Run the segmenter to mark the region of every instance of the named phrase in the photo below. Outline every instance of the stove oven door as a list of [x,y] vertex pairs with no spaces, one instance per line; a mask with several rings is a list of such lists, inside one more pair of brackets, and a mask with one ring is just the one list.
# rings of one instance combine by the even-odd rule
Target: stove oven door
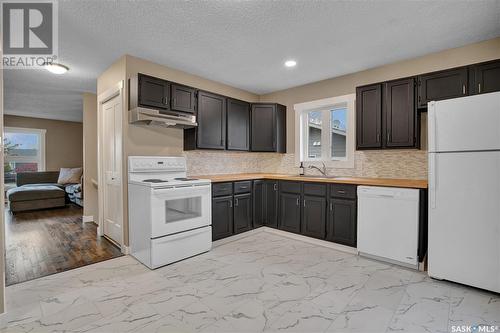
[[152,210],[152,238],[156,238],[198,228],[211,225],[211,185],[203,185],[201,186],[191,186],[172,188],[158,188],[152,189],[151,212]]

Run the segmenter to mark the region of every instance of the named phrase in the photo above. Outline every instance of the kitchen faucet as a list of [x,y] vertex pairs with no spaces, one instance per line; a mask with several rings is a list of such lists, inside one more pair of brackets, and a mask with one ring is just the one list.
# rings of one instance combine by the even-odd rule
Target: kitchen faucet
[[320,162],[322,163],[322,168],[320,168],[314,165],[311,165],[307,168],[311,169],[315,169],[319,171],[322,175],[326,177],[327,175],[327,170],[326,166],[324,162]]

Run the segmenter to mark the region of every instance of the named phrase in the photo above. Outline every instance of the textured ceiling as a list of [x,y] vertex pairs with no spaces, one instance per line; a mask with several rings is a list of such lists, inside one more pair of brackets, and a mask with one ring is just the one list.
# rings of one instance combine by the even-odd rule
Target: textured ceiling
[[[500,36],[500,0],[452,1],[297,1],[291,0],[269,1],[215,1],[93,1],[59,0],[59,59],[72,69],[64,76],[55,76],[45,71],[19,70],[5,72],[5,113],[11,113],[70,120],[81,120],[81,91],[95,92],[97,76],[120,56],[126,53],[260,94],[300,85],[442,50]],[[282,62],[289,58],[297,59],[297,68],[285,69]]]

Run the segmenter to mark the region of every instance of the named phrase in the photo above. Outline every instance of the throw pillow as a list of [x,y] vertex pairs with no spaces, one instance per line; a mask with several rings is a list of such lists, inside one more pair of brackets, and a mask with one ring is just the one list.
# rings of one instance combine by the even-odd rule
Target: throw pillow
[[80,166],[80,168],[61,168],[60,171],[58,180],[58,184],[64,185],[67,184],[76,184],[80,182],[80,179],[82,175],[83,170]]

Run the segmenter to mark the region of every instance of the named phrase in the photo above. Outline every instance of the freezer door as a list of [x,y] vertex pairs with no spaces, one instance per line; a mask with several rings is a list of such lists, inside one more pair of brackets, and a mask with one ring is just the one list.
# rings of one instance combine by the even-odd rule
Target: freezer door
[[488,150],[496,150],[500,149],[500,92],[484,94],[453,99],[429,103],[428,112],[428,132],[429,152],[469,151]]
[[428,251],[429,275],[436,278],[449,280],[493,291],[500,293],[500,152],[483,152],[447,153],[429,154],[429,197],[429,226]]

